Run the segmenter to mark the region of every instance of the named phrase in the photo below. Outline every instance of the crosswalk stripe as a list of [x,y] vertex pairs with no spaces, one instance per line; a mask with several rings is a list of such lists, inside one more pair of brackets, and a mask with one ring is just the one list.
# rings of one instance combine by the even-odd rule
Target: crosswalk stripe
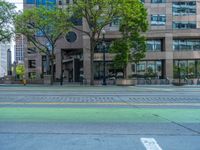
[[157,141],[153,138],[142,138],[140,139],[146,149],[147,150],[162,150],[162,148],[158,145]]

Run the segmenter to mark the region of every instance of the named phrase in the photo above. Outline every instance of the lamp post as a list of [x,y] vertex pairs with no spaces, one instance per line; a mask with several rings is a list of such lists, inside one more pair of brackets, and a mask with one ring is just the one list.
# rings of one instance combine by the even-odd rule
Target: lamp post
[[180,60],[178,60],[178,68],[179,80],[179,84],[180,86],[181,78],[180,65]]
[[106,48],[105,39],[105,35],[106,31],[104,30],[102,30],[103,37],[102,42],[103,58],[103,84],[101,85],[107,85],[106,82],[106,69],[105,66],[106,68],[105,64],[106,66],[105,57]]

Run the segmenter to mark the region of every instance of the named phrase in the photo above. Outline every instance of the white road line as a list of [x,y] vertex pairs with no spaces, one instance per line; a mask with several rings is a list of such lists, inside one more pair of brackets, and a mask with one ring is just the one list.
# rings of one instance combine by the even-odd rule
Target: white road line
[[153,138],[142,138],[140,139],[146,149],[147,150],[162,150],[162,148],[158,145],[156,140]]

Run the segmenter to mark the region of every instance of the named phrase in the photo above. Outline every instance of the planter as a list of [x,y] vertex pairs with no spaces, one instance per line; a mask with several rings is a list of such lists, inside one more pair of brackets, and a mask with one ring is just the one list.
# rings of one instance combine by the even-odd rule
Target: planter
[[177,86],[181,86],[186,85],[186,83],[182,83],[172,82],[173,85]]
[[175,86],[181,86],[186,85],[186,83],[180,82],[181,83],[177,82],[173,82],[171,83]]
[[136,80],[130,79],[117,79],[116,81],[116,85],[123,86],[131,86],[136,85]]
[[177,79],[175,79],[172,81],[172,85],[177,86],[182,86],[188,84],[184,81],[186,80],[180,79],[181,80]]

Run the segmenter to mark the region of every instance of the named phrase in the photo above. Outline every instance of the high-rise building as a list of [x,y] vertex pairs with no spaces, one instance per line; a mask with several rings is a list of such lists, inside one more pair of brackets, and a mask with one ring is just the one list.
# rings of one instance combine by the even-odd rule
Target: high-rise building
[[[186,78],[197,79],[200,75],[200,35],[200,0],[145,0],[143,2],[148,11],[149,31],[145,34],[147,39],[147,52],[145,58],[137,64],[129,64],[128,66],[127,73],[131,76],[137,76],[141,78],[151,77],[163,78],[167,78],[171,79],[176,78]],[[89,49],[90,43],[89,38],[77,31],[72,30],[62,39],[58,41],[55,54],[56,54],[55,74],[56,78],[60,78],[61,71],[63,70],[65,78],[65,80],[75,82],[80,81],[80,78],[83,74],[87,81],[90,82],[90,68],[94,67],[94,79],[97,81],[101,81],[103,77],[103,60],[102,49],[96,48],[94,56],[94,65],[95,66],[90,66],[90,53]],[[25,55],[25,64],[28,72],[27,73],[28,77],[40,78],[40,74],[45,72],[45,57],[40,55],[39,53],[35,53],[34,47],[27,45]],[[118,23],[114,22],[105,28],[106,32],[105,39],[108,44],[114,39],[120,36],[118,29]],[[111,54],[106,53],[106,75],[108,78],[113,76],[113,71],[111,63],[113,58]],[[24,9],[37,6],[39,4],[39,0],[24,0]],[[53,0],[51,1],[58,5],[65,5],[69,1],[65,1]],[[80,20],[76,20],[78,28],[85,28],[84,23]],[[45,4],[45,0],[41,2]]]
[[9,48],[7,51],[7,75],[12,75],[12,68],[11,70],[12,66],[12,62],[11,57],[12,57],[11,55],[11,51]]
[[24,61],[24,43],[25,45],[24,40],[24,36],[22,35],[18,35],[18,37],[17,35],[15,39],[14,52],[14,61],[17,63],[23,63]]
[[4,76],[8,75],[8,66],[7,62],[9,61],[7,59],[8,55],[7,57],[8,49],[9,51],[11,46],[10,43],[0,43],[0,77],[4,77]]

